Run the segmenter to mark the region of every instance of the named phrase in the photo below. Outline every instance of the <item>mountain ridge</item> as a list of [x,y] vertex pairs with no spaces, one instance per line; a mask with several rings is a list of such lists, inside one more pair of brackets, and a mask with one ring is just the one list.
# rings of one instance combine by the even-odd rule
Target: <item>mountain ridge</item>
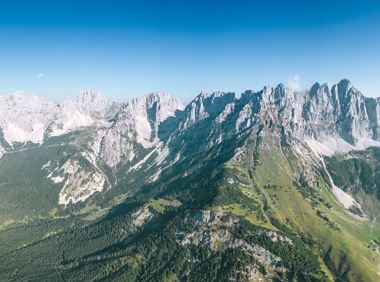
[[0,243],[0,271],[0,278],[7,280],[75,279],[82,278],[113,280],[125,278],[134,281],[164,280],[168,277],[186,281],[268,280],[289,281],[377,281],[379,277],[380,251],[380,191],[379,100],[365,97],[346,80],[334,85],[316,84],[309,90],[296,92],[282,84],[257,91],[246,91],[238,98],[230,92],[201,93],[185,106],[167,94],[151,93],[127,103],[114,104],[96,92],[88,91],[54,109],[54,118],[42,114],[48,121],[41,143],[8,143],[4,137],[0,139],[4,151],[0,159]]
[[[330,87],[327,83],[322,84],[316,83],[308,90],[294,91],[282,84],[278,84],[276,87],[266,86],[260,91],[255,92],[249,89],[243,93],[254,93],[261,96],[263,103],[268,105],[279,103],[284,99],[288,98],[289,93],[296,94],[293,96],[300,96],[305,95],[308,91],[310,97],[315,97],[314,103],[318,103],[320,99],[330,99],[329,104],[340,102],[337,106],[344,106],[345,99],[355,98],[366,102],[366,107],[379,107],[379,102],[380,98],[365,97],[362,93],[352,86],[350,80],[344,79]],[[98,91],[88,90],[83,90],[76,95],[73,99],[69,99],[56,104],[56,108],[68,108],[72,107],[70,104],[78,105],[79,109],[84,111],[103,114],[103,119],[112,119],[123,106],[123,105],[136,103],[140,99],[156,96],[169,97],[165,92],[151,92],[139,98],[134,98],[129,102],[114,102],[103,96]],[[57,115],[65,110],[58,111],[54,107],[54,103],[46,99],[40,97],[34,94],[28,94],[24,92],[17,92],[14,94],[0,97],[0,106],[10,108],[7,101],[12,100],[12,105],[17,108],[17,104],[20,104],[21,99],[29,99],[29,97],[40,104],[34,106],[34,107],[47,108],[45,115],[49,116],[49,120],[44,122],[47,123]],[[28,141],[41,142],[41,137],[35,138],[33,135],[33,130],[29,130],[30,136],[24,136],[23,138],[11,137],[12,134],[3,133],[8,143],[17,142],[24,142]],[[220,98],[226,95],[233,94],[228,92],[226,93],[217,91],[212,93],[202,92],[193,100],[189,104],[211,96]],[[88,126],[94,123],[89,116],[83,116],[84,122],[74,125],[72,129],[82,126]],[[379,119],[379,113],[371,117],[372,124],[376,123]],[[5,115],[0,117],[3,121],[7,122]],[[178,108],[184,107],[177,98],[177,104],[182,105]],[[65,111],[74,111],[72,108]],[[64,130],[58,134],[66,133]],[[30,109],[33,110],[33,103]],[[233,100],[237,99],[233,96]]]
[[[73,98],[55,105],[32,94],[34,103],[22,118],[30,118],[34,125],[22,131],[17,128],[17,116],[10,116],[11,122],[6,120],[7,116],[1,118],[0,126],[5,144],[0,151],[2,155],[12,150],[14,143],[21,141],[42,144],[52,138],[74,133],[87,128],[97,134],[90,142],[88,151],[80,153],[94,166],[94,177],[98,177],[97,161],[102,161],[114,171],[129,173],[143,168],[145,164],[153,161],[149,168],[157,170],[154,176],[149,176],[151,180],[157,179],[162,170],[176,163],[185,149],[182,134],[206,119],[208,125],[203,137],[205,142],[200,148],[209,148],[220,143],[225,138],[238,138],[241,133],[252,128],[257,124],[268,122],[281,129],[283,137],[289,139],[294,151],[302,152],[304,145],[316,155],[332,156],[336,153],[346,153],[352,150],[363,150],[372,146],[380,146],[380,102],[373,98],[367,98],[351,84],[349,80],[344,79],[333,85],[315,83],[309,90],[295,91],[280,83],[275,87],[267,86],[259,91],[245,91],[238,99],[233,92],[202,92],[185,107],[179,100],[161,92],[152,92],[126,103],[116,103],[102,96],[99,92],[88,90],[79,93]],[[10,102],[15,107],[29,97],[25,94],[20,93],[2,99],[4,109]],[[105,188],[95,186],[89,191],[101,191]],[[41,107],[45,111],[34,119],[34,114],[38,112]],[[64,175],[69,175],[64,168],[65,173],[53,179],[65,179]],[[14,133],[22,132],[22,139],[11,139],[18,135]],[[81,196],[86,201],[87,196]],[[121,165],[126,168],[120,170]]]

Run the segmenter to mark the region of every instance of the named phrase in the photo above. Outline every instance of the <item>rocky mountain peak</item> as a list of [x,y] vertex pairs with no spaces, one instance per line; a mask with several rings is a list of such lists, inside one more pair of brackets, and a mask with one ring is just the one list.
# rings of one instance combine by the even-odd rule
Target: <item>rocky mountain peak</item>
[[85,110],[90,112],[99,113],[104,113],[108,112],[110,107],[115,106],[117,103],[111,101],[107,98],[104,97],[100,92],[92,90],[83,90],[77,94],[73,101],[76,105]]
[[42,141],[44,131],[46,128],[47,124],[52,118],[55,112],[55,104],[34,94],[27,93],[23,91],[18,91],[10,95],[0,97],[0,128],[3,132],[3,136],[7,143],[11,145],[15,142],[24,142],[31,141],[37,143]]
[[137,111],[139,116],[141,114],[145,117],[152,123],[156,124],[162,122],[167,118],[174,115],[177,110],[182,110],[184,107],[181,101],[176,98],[173,98],[168,94],[164,92],[151,92],[141,97],[132,99],[131,102],[127,103],[123,110],[124,114],[128,116],[135,115]]
[[152,92],[144,96],[146,105],[147,113],[151,121],[155,123],[159,123],[163,121],[167,118],[174,115],[177,110],[183,110],[184,106],[181,101],[176,98],[171,97],[170,95],[164,92]]
[[0,105],[2,106],[6,105],[11,106],[18,108],[37,108],[43,105],[48,105],[52,106],[54,103],[36,95],[36,94],[23,91],[17,91],[9,95],[1,96],[0,97]]
[[215,117],[219,114],[225,109],[226,105],[235,102],[235,93],[231,92],[216,92],[210,93],[206,92],[202,92],[186,106],[185,111],[187,118],[183,125],[185,128],[205,118],[210,117]]
[[338,84],[336,85],[340,88],[346,91],[352,88],[353,87],[350,81],[351,80],[345,79],[341,79],[343,80],[340,80]]
[[[230,122],[240,129],[254,125],[260,117],[271,120],[301,140],[312,138],[324,142],[330,138],[339,138],[353,146],[363,140],[379,141],[380,99],[366,98],[346,79],[334,85],[315,83],[309,90],[296,91],[281,83],[275,87],[266,86],[260,91],[247,91],[241,95],[240,99],[236,99],[235,94],[230,92],[202,92],[184,108],[180,101],[163,92],[151,92],[139,98],[136,98],[125,104],[112,102],[96,91],[86,90],[79,92],[76,97],[56,105],[35,95],[19,92],[9,96],[0,97],[0,124],[5,140],[21,142],[28,141],[41,142],[43,137],[58,136],[83,127],[94,126],[108,130],[108,142],[113,145],[116,139],[121,150],[128,151],[134,141],[146,148],[150,148],[159,141],[158,134],[160,125],[170,117],[177,117],[169,121],[171,130],[166,130],[167,134],[175,130],[185,130],[193,124],[208,118],[220,124],[231,117],[237,120]],[[122,153],[110,163],[114,164],[121,160],[125,154]],[[108,148],[107,153],[114,149]]]
[[177,99],[172,97],[166,93],[160,92],[151,92],[141,97],[132,99],[131,101],[124,105],[111,127],[103,138],[100,153],[102,157],[112,168],[124,160],[132,161],[135,157],[135,152],[139,146],[148,149],[152,148],[159,143],[158,134],[159,125],[168,118],[175,115],[177,111],[183,109],[183,104]]

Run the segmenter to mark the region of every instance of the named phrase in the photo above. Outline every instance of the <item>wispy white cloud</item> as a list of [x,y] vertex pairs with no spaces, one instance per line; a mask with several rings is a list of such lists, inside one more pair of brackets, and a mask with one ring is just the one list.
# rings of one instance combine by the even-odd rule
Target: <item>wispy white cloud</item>
[[287,82],[287,87],[295,91],[301,90],[301,78],[299,74],[294,74]]
[[40,79],[45,75],[42,73],[38,73],[37,76],[38,79]]

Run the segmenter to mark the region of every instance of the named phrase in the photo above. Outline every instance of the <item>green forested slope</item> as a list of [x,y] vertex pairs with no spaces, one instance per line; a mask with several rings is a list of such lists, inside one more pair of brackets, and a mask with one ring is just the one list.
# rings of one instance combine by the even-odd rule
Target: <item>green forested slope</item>
[[[68,211],[53,210],[45,217],[5,224],[0,228],[0,281],[76,281],[80,280],[151,281],[227,281],[233,279],[241,281],[262,279],[268,281],[379,281],[378,270],[380,258],[375,245],[380,231],[375,215],[371,213],[379,204],[373,199],[365,208],[369,217],[364,220],[358,220],[348,213],[336,202],[325,174],[316,168],[313,174],[317,180],[313,186],[302,179],[300,172],[304,169],[299,159],[281,135],[269,125],[265,125],[244,136],[241,148],[236,152],[236,146],[224,146],[223,154],[215,154],[220,150],[214,147],[195,160],[174,166],[156,182],[136,187],[131,195],[127,193],[130,187],[127,181],[118,183],[119,197],[111,193],[115,206],[105,205],[98,196],[89,200],[79,208]],[[225,140],[235,145],[237,140]]]

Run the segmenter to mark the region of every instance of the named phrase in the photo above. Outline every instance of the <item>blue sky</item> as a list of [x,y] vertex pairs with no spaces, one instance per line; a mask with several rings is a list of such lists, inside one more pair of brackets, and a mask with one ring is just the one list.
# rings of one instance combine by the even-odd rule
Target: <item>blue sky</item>
[[380,96],[380,1],[284,1],[148,1],[97,1],[81,1],[1,0],[0,5],[0,94],[7,94],[17,90],[33,92],[58,101],[71,96],[81,89],[88,88],[99,90],[106,96],[119,101],[142,95],[150,91],[165,91],[187,102],[201,91],[231,91],[240,92],[246,89],[260,89],[265,85],[275,85],[281,82],[285,83],[295,75],[299,75],[301,86],[308,87],[314,82],[336,82],[342,78],[348,78],[367,96]]

